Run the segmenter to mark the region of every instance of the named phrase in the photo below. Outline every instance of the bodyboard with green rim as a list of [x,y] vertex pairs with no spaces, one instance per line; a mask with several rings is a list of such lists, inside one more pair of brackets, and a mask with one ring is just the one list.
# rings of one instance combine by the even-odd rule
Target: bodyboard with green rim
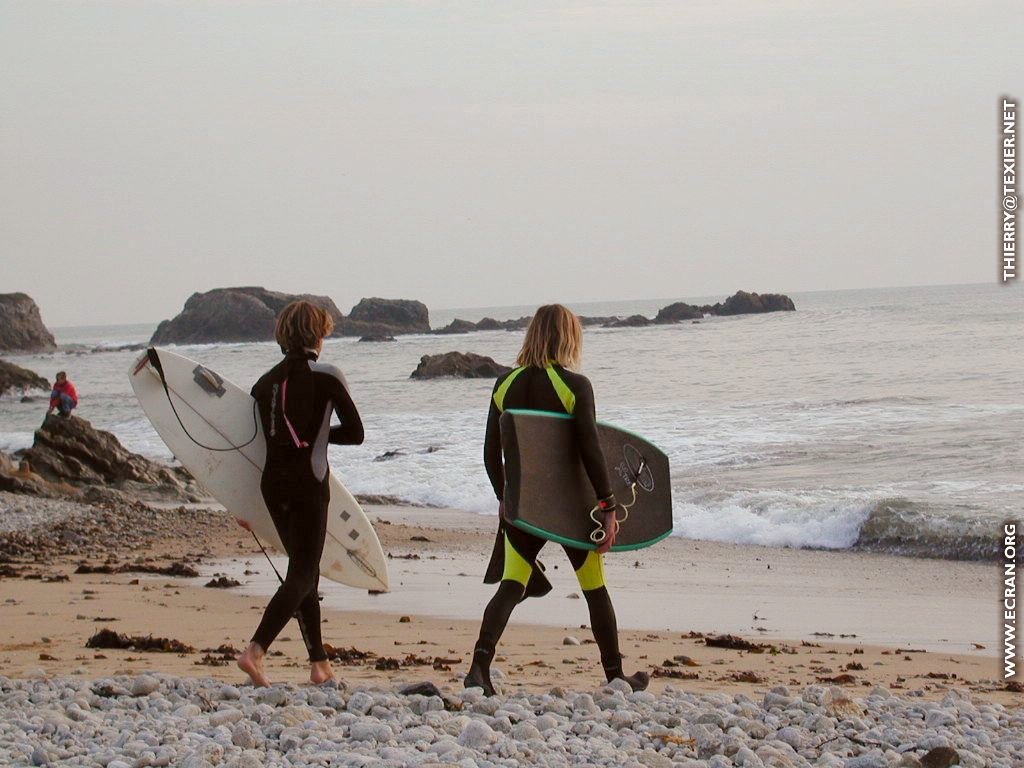
[[[509,409],[502,414],[500,424],[505,465],[504,517],[510,524],[546,539],[582,549],[596,549],[588,537],[595,527],[588,513],[597,504],[596,495],[581,461],[572,416],[555,413]],[[673,526],[669,459],[661,450],[641,437],[603,422],[598,422],[598,436],[614,492],[620,504],[629,503],[632,497],[630,485],[638,478],[636,502],[629,510],[629,517],[622,525],[613,551],[634,550],[652,545],[670,534]]]

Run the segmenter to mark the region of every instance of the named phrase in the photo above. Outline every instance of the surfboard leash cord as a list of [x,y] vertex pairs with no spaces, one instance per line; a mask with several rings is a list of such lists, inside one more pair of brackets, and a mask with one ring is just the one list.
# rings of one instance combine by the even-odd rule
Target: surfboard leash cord
[[[628,520],[631,508],[636,504],[638,497],[638,486],[640,477],[647,465],[646,459],[641,456],[641,463],[630,486],[631,498],[630,502],[617,505],[625,512],[621,518],[616,517],[614,521],[617,529]],[[590,538],[593,543],[599,545],[604,541],[608,534],[604,526],[603,518],[599,516],[601,509],[600,503],[592,508],[589,514],[590,518],[597,526],[595,530],[591,532]]]
[[[284,585],[284,580],[273,562],[264,546],[254,531],[250,527],[249,531],[273,570],[280,584]],[[302,625],[300,617],[300,612],[298,610],[292,617],[300,621],[300,628],[305,638],[305,631]],[[318,593],[318,601],[323,601],[323,596]]]
[[238,451],[254,442],[259,433],[259,428],[257,410],[257,404],[254,398],[252,407],[253,413],[254,433],[248,440],[240,445],[230,444],[226,447],[215,447],[206,445],[195,438],[188,430],[184,424],[177,410],[170,393],[161,362],[155,348],[151,347],[146,350],[148,362],[158,373],[169,404],[178,422],[186,436],[196,445],[206,450],[218,452]]
[[278,579],[279,583],[283,584],[284,580],[274,564],[263,544],[253,530],[249,529],[250,532],[264,556],[270,565]]

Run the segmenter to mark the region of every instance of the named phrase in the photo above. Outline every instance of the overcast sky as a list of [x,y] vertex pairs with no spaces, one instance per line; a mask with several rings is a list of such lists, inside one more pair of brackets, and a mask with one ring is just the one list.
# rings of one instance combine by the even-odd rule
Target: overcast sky
[[864,1],[558,2],[192,2],[0,0],[0,292],[27,291],[51,326],[156,321],[176,314],[191,292],[242,284],[331,295],[345,312],[362,296],[418,298],[434,308],[715,295],[737,290],[776,291],[995,281],[997,98],[1006,91],[1024,97],[1017,3]]

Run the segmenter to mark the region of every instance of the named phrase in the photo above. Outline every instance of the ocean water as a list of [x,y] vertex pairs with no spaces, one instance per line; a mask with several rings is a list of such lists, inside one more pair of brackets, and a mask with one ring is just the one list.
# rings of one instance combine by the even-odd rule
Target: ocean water
[[[859,548],[908,555],[963,559],[995,559],[1002,521],[1024,517],[1021,435],[1024,431],[1024,292],[994,284],[792,294],[798,311],[635,329],[587,329],[582,370],[594,383],[600,417],[641,433],[663,448],[672,461],[675,535],[740,543],[835,549]],[[405,336],[394,343],[371,344],[340,338],[327,343],[322,357],[345,370],[367,429],[364,446],[330,448],[331,466],[354,493],[390,494],[411,501],[494,515],[496,506],[482,465],[482,439],[492,381],[408,379],[422,355],[452,350],[479,352],[511,364],[523,334],[499,331],[457,336]],[[116,434],[130,449],[161,460],[174,460],[134,400],[126,372],[140,353],[116,348],[147,341],[155,324],[56,329],[59,352],[8,358],[49,378],[66,368],[83,398],[77,414]],[[280,358],[274,343],[182,346],[178,350],[246,387]],[[45,409],[45,401],[24,402],[10,395],[0,399],[0,450],[27,448]],[[668,300],[578,304],[572,308],[584,315],[654,314]],[[533,312],[531,306],[432,312],[434,328],[454,318],[516,317]],[[400,451],[396,459],[376,461],[385,451]],[[695,304],[722,297],[680,297]]]

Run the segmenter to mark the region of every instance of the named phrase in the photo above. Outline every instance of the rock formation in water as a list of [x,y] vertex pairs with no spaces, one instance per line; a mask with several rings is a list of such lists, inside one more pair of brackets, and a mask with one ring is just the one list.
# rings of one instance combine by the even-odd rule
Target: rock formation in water
[[352,336],[364,336],[368,335],[381,336],[430,332],[429,315],[427,307],[420,301],[399,299],[363,298],[352,310],[350,314],[339,322],[335,335]]
[[328,311],[338,323],[341,319],[341,313],[329,297],[310,295],[296,295],[270,291],[260,287],[217,288],[204,293],[195,293],[187,300],[181,313],[172,319],[161,322],[150,340],[150,344],[172,344],[263,341],[273,340],[276,315],[292,300],[305,299]]
[[676,302],[660,309],[653,322],[660,324],[666,324],[690,320],[703,318],[704,314],[701,308],[682,302]]
[[150,344],[170,344],[273,341],[276,317],[285,306],[295,300],[304,299],[328,311],[335,320],[335,336],[388,336],[405,333],[425,333],[430,331],[427,307],[418,301],[371,298],[361,300],[348,316],[344,316],[330,297],[305,294],[288,294],[257,287],[237,287],[217,289],[194,294],[187,300],[181,313],[172,319],[161,322],[151,339]]
[[0,360],[0,395],[7,393],[8,391],[49,390],[51,385],[48,380],[31,371],[4,360]]
[[57,347],[53,336],[43,323],[38,307],[31,297],[23,293],[0,294],[0,350],[26,352],[50,351]]
[[436,355],[424,355],[415,371],[411,374],[410,378],[425,379],[444,377],[471,378],[494,378],[512,369],[507,366],[501,365],[489,357],[473,353],[448,352]]
[[637,314],[624,318],[618,319],[605,323],[602,327],[609,328],[644,327],[651,325],[652,321],[648,318],[642,315]]
[[723,302],[705,306],[701,308],[705,313],[725,316],[732,315],[773,312],[780,311],[795,311],[794,302],[787,296],[783,294],[761,294],[738,291]]

